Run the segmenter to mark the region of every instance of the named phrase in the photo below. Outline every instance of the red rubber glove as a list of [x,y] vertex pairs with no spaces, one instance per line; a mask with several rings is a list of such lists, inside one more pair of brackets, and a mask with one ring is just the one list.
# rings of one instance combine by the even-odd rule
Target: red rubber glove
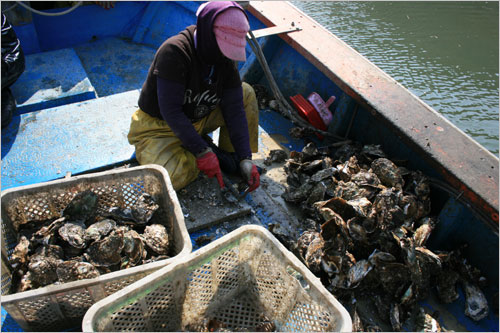
[[215,154],[210,148],[206,148],[208,149],[197,155],[196,161],[198,169],[208,176],[210,178],[216,176],[219,184],[221,188],[224,188],[224,183],[222,177],[221,168],[220,170],[219,162]]
[[257,167],[250,161],[252,160],[245,159],[240,162],[240,168],[242,175],[247,181],[249,185],[249,192],[251,192],[258,188],[260,185],[260,175],[258,172]]

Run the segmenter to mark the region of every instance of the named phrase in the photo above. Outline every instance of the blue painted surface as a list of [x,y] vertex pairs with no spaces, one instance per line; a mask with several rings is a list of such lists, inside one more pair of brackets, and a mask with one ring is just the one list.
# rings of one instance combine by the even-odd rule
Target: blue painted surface
[[146,78],[150,66],[153,60],[156,49],[118,38],[107,38],[79,46],[75,48],[76,52],[80,58],[90,81],[99,97],[107,96],[132,90],[141,89]]
[[25,55],[29,55],[33,53],[41,52],[40,46],[38,40],[38,36],[35,27],[33,23],[23,24],[24,25],[13,26],[15,32],[20,42],[22,48]]
[[[431,302],[424,302],[426,301],[418,302],[424,307],[429,309],[431,314],[437,310],[441,318],[440,322],[445,328],[450,329],[450,327],[456,327],[457,323],[464,328],[464,331],[477,332],[499,332],[499,321],[497,316],[493,314],[493,310],[490,308],[488,315],[483,319],[479,321],[475,321],[465,315],[465,298],[463,289],[460,286],[457,290],[459,295],[459,298],[451,304],[447,304],[444,310],[442,305]],[[453,322],[449,322],[450,318],[453,318]]]
[[[180,1],[174,11],[164,2],[118,2],[113,10],[105,10],[93,4],[77,9],[73,14],[55,18],[35,16],[34,23],[15,27],[27,53],[71,47],[75,47],[91,82],[100,96],[113,95],[102,99],[39,111],[15,117],[11,125],[2,132],[2,189],[60,178],[68,171],[74,174],[129,160],[135,151],[126,140],[131,113],[137,108],[138,89],[141,87],[156,48],[167,38],[195,22],[194,12],[201,3]],[[332,94],[337,96],[332,130],[338,134],[344,134],[356,103],[306,60],[277,36],[262,39],[264,52],[281,89],[286,97],[300,93],[305,96],[315,90],[325,99]],[[498,283],[498,236],[490,232],[467,208],[453,200],[449,200],[439,208],[441,222],[429,241],[429,248],[452,247],[465,239],[472,245],[466,255],[486,273],[489,280]],[[408,159],[411,167],[435,176],[435,172],[426,162],[412,154],[412,149],[400,141],[393,131],[383,126],[375,125],[378,121],[368,112],[360,107],[351,132],[357,141],[382,144],[389,155]],[[262,111],[259,126],[289,150],[301,150],[304,141],[289,138],[288,131],[293,125],[274,111]],[[498,318],[491,313],[487,318],[477,324],[463,315],[463,292],[459,301],[446,306],[446,311],[452,314],[467,330],[482,331],[498,331]],[[249,75],[250,82],[265,81],[254,56],[250,56],[247,63],[238,65]],[[21,329],[2,308],[2,331],[21,331]],[[245,199],[256,210],[256,215],[265,226],[274,221],[272,217],[255,205],[250,195]],[[249,15],[252,29],[264,27],[253,16]],[[490,304],[498,286],[487,289]],[[213,229],[191,234],[193,242],[196,237]],[[127,41],[132,40],[152,46],[148,47]],[[129,90],[134,91],[116,95]]]
[[9,127],[2,131],[2,154],[1,177],[2,189],[48,181],[62,177],[69,171],[73,174],[97,168],[122,162],[131,158],[135,148],[128,143],[127,138],[132,113],[137,109],[138,90],[89,101],[35,112],[15,117]]
[[[295,125],[292,124],[286,119],[274,111],[269,110],[265,110],[260,112],[259,117],[259,125],[280,144],[284,147],[290,150],[294,150],[301,151],[304,145],[303,140],[291,138],[287,132]],[[262,142],[259,142],[259,146],[261,146]],[[259,137],[259,141],[261,140]]]
[[88,100],[96,97],[95,92],[77,55],[73,49],[63,49],[59,50],[28,55],[25,57],[26,61],[26,69],[11,88],[17,102],[17,109],[19,113],[24,113],[67,104]]
[[[39,44],[42,51],[52,50],[71,47],[89,42],[95,39],[101,39],[109,37],[115,37],[132,38],[146,7],[149,2],[125,1],[117,1],[114,8],[107,10],[95,4],[81,6],[72,12],[62,16],[50,17],[38,15],[33,15],[33,20],[38,34]],[[54,12],[60,12],[61,8],[54,10],[48,10]]]
[[451,250],[463,244],[469,244],[464,254],[470,262],[482,272],[489,282],[489,286],[485,289],[487,295],[493,295],[498,292],[499,264],[499,242],[498,237],[488,228],[468,209],[451,197],[441,210],[439,216],[439,223],[431,235],[427,244],[430,249],[434,249]]
[[148,17],[144,16],[144,19],[153,23],[147,27],[141,37],[136,35],[137,41],[142,37],[141,43],[157,48],[168,38],[178,33],[190,25],[196,24],[196,18],[195,14],[196,10],[203,2],[176,2],[177,7],[173,8],[172,4],[161,2],[158,6],[151,2],[150,6],[154,6],[154,12],[150,10]]
[[1,309],[1,331],[4,332],[22,332],[24,331],[10,315],[5,311],[3,307]]

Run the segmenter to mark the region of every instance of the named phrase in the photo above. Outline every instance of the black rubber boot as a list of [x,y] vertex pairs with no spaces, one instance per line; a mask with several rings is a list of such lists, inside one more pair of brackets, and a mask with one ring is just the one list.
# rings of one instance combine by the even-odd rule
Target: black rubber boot
[[2,129],[8,126],[10,123],[12,119],[14,113],[16,109],[16,104],[15,99],[12,93],[9,88],[5,88],[3,89],[2,90],[2,94],[1,117],[1,127]]

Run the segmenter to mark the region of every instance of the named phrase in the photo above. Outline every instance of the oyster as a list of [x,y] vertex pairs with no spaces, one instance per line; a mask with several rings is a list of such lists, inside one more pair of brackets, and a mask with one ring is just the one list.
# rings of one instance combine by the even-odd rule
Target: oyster
[[453,302],[459,298],[459,295],[457,289],[457,283],[459,279],[459,274],[453,270],[449,269],[444,269],[439,272],[436,283],[436,287],[439,299],[444,303],[448,304]]
[[124,242],[123,252],[127,256],[128,260],[127,259],[125,267],[132,267],[140,263],[147,255],[147,251],[145,250],[144,243],[140,235],[134,230],[130,230],[125,233],[123,238]]
[[39,286],[44,286],[56,282],[58,278],[57,277],[56,269],[60,261],[50,257],[46,257],[39,255],[34,254],[30,259],[28,266],[29,271],[30,275],[30,279],[32,283]]
[[124,238],[122,232],[117,232],[111,234],[103,239],[99,241],[93,242],[88,248],[85,254],[85,256],[89,262],[95,266],[100,267],[108,267],[117,264],[121,263],[121,252],[124,246]]
[[367,274],[371,271],[373,267],[369,261],[364,259],[359,261],[355,263],[355,265],[351,267],[348,273],[348,278],[347,287],[350,288],[356,288]]
[[367,218],[372,208],[372,204],[369,200],[364,197],[360,197],[362,198],[359,198],[347,201],[347,204],[351,206],[358,216],[365,218]]
[[393,187],[402,188],[404,182],[400,172],[397,166],[393,162],[386,158],[378,158],[372,162],[371,167],[372,170],[377,176],[383,184],[389,187]]
[[296,248],[298,253],[301,257],[301,258],[305,263],[305,257],[308,249],[313,240],[317,238],[321,238],[321,236],[319,232],[313,230],[309,230],[304,232],[303,232],[297,241],[297,245]]
[[300,187],[295,189],[291,188],[287,189],[287,190],[282,196],[285,201],[294,203],[298,203],[307,199],[308,196],[314,186],[314,184],[307,182],[303,184]]
[[21,236],[19,242],[15,247],[13,252],[11,256],[11,264],[14,269],[20,265],[22,266],[27,263],[27,256],[29,251],[30,243],[26,237],[25,236]]
[[270,165],[273,163],[281,163],[285,161],[288,157],[287,153],[284,150],[278,149],[274,150],[272,150],[269,152],[269,156],[264,160],[264,164],[266,165]]
[[69,260],[58,264],[56,271],[59,282],[67,282],[98,277],[100,275],[97,269],[92,264],[85,262],[81,262],[74,260]]
[[445,331],[441,326],[437,320],[430,315],[431,314],[426,313],[424,309],[420,307],[417,315],[416,322],[416,327],[415,331],[432,332],[440,332]]
[[144,225],[150,221],[154,214],[159,208],[159,206],[151,196],[147,193],[143,193],[134,204],[134,206],[125,208],[119,207],[113,207],[109,208],[107,216],[117,220],[123,223],[131,224]]
[[401,323],[400,315],[401,311],[400,306],[396,303],[391,303],[390,310],[390,320],[392,327],[395,332],[401,331],[402,326]]
[[56,233],[59,228],[65,223],[66,219],[64,216],[52,222],[47,226],[42,227],[31,236],[30,242],[37,244],[51,244],[55,243]]
[[315,182],[318,182],[327,178],[331,177],[339,171],[334,167],[330,167],[318,171],[311,176],[311,180]]
[[170,242],[166,228],[160,224],[147,225],[142,236],[147,246],[152,249],[155,253],[160,254],[168,254]]
[[395,297],[399,299],[409,285],[411,280],[409,270],[407,266],[401,263],[393,262],[378,265],[376,268],[376,272],[383,288],[386,292]]
[[62,247],[58,245],[41,245],[43,246],[39,246],[35,251],[35,254],[45,257],[50,257],[56,259],[61,259],[61,261],[64,257],[64,252]]
[[428,217],[423,219],[419,222],[421,223],[419,227],[415,230],[415,232],[413,236],[414,242],[416,246],[424,246],[431,233],[434,228],[435,224],[436,224],[434,219]]
[[83,222],[76,221],[74,222],[67,222],[57,230],[61,238],[72,246],[78,249],[82,249],[86,246],[85,231],[86,227]]
[[464,280],[463,285],[465,291],[466,305],[465,314],[474,320],[478,321],[484,318],[488,315],[489,311],[488,304],[486,298],[483,293],[479,287]]
[[380,145],[367,145],[363,146],[359,154],[369,161],[371,161],[375,158],[383,158],[387,157],[383,150],[382,150]]
[[87,241],[97,241],[106,236],[113,230],[114,230],[116,226],[116,222],[113,220],[109,219],[105,219],[91,225],[85,230],[85,234],[84,236]]
[[313,238],[306,250],[304,258],[306,264],[309,269],[314,273],[318,274],[321,270],[321,263],[323,255],[323,250],[325,245],[323,239],[320,234],[319,237]]
[[306,208],[311,207],[314,202],[320,201],[324,198],[326,190],[326,185],[322,182],[318,182],[314,187],[310,193],[309,196],[306,201]]
[[98,195],[90,190],[85,190],[85,191],[77,193],[71,201],[62,212],[62,216],[66,217],[70,220],[82,221],[82,222],[86,223],[90,222],[91,223],[97,212],[98,202]]

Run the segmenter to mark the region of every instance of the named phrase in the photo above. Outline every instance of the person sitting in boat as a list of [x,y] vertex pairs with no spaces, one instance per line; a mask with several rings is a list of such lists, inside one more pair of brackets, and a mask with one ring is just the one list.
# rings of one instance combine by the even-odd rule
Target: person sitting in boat
[[[235,61],[245,61],[246,34],[249,30],[248,18],[243,8],[235,2],[223,1],[203,3],[197,10],[197,22],[164,42],[157,51],[140,94],[138,103],[140,107],[132,116],[128,139],[129,143],[135,146],[136,158],[140,164],[158,164],[164,166],[168,172],[175,190],[181,189],[197,178],[200,171],[210,177],[217,177],[220,186],[224,187],[221,170],[230,174],[239,172],[249,184],[249,192],[254,190],[260,185],[260,177],[258,169],[252,161],[252,152],[258,152],[258,106],[254,90],[249,84],[242,82]],[[220,127],[218,146],[214,144],[208,134]]]

